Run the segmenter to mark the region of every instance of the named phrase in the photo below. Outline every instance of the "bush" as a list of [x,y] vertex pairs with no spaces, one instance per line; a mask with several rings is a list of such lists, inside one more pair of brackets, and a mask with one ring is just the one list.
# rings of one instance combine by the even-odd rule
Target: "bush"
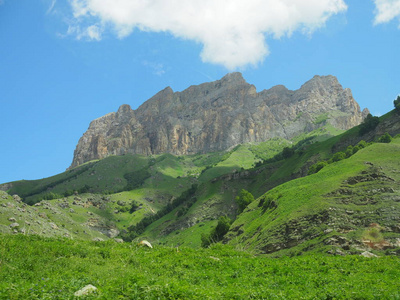
[[129,207],[127,206],[123,206],[125,207],[122,207],[118,209],[120,213],[121,211],[122,213],[125,212],[129,211]]
[[365,142],[367,141],[362,140],[355,146],[357,146],[361,149],[366,147],[369,145]]
[[273,209],[277,207],[277,203],[276,202],[272,196],[266,196],[263,200],[262,209],[263,207],[264,212],[269,209]]
[[359,128],[359,135],[363,135],[371,131],[377,127],[379,123],[380,122],[379,117],[373,116],[370,114],[369,113]]
[[125,180],[126,178],[127,183],[123,190],[129,191],[135,189],[139,187],[144,183],[146,179],[148,179],[151,175],[147,167],[144,168],[134,172],[126,173],[124,176]]
[[356,145],[357,146],[353,147],[352,151],[353,153],[352,152],[353,155],[359,151],[361,149],[363,149],[361,147]]
[[135,200],[132,200],[130,206],[131,206],[129,210],[130,215],[131,214],[136,211],[139,207],[139,206]]
[[342,160],[346,158],[346,154],[343,152],[338,152],[334,154],[332,158],[332,161],[335,162]]
[[378,140],[378,142],[383,143],[390,143],[392,141],[392,137],[386,132],[385,134],[381,136]]
[[241,213],[250,203],[254,201],[254,197],[251,193],[246,190],[242,189],[239,194],[235,199],[237,204],[238,204],[238,213]]
[[319,171],[328,164],[326,161],[321,161],[314,164],[310,167],[310,168],[308,172],[308,175],[310,175],[318,172]]
[[285,147],[282,152],[282,157],[285,159],[289,158],[294,155],[295,151],[293,148]]
[[62,198],[62,196],[56,193],[51,192],[44,194],[42,197],[43,200],[49,200],[58,199]]
[[354,149],[353,151],[354,147],[351,145],[349,145],[346,150],[345,152],[346,158],[348,158],[354,154]]
[[228,217],[227,216],[223,216],[219,218],[217,226],[213,229],[209,235],[204,234],[204,233],[201,235],[202,247],[206,247],[213,243],[215,243],[221,241],[226,233],[228,232],[231,224],[232,224],[232,220]]
[[397,112],[400,112],[400,96],[397,96],[397,99],[392,102],[394,102],[394,106]]

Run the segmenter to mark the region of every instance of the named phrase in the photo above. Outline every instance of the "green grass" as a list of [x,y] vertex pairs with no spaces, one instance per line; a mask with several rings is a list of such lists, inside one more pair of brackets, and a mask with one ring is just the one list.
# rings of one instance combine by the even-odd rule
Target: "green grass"
[[[395,198],[398,192],[374,196],[370,192],[386,186],[396,189],[395,183],[400,177],[396,170],[400,167],[400,139],[396,138],[389,144],[377,143],[361,150],[351,157],[347,159],[328,165],[316,174],[293,180],[280,185],[271,190],[250,205],[238,218],[232,225],[230,229],[239,228],[243,231],[240,235],[233,231],[229,232],[228,236],[232,245],[241,244],[250,249],[257,249],[265,252],[265,244],[283,244],[293,238],[306,239],[307,230],[315,236],[326,236],[322,231],[328,228],[327,224],[320,224],[311,218],[317,219],[333,208],[336,212],[329,213],[338,220],[343,219],[342,223],[354,231],[359,229],[360,225],[353,225],[360,223],[365,229],[370,223],[387,224],[384,226],[395,226],[391,220],[400,211],[400,207]],[[349,178],[360,175],[364,171],[372,170],[371,168],[391,177],[396,181],[376,181],[361,182],[348,187],[344,182]],[[326,195],[341,188],[351,189],[355,194],[351,196],[330,197]],[[259,203],[265,199],[273,199],[277,204],[277,208],[270,210],[265,210]],[[376,199],[374,205],[358,205],[355,199],[365,199],[366,195],[371,199]],[[285,229],[286,224],[296,224],[295,228]],[[352,236],[360,241],[362,237],[361,231],[357,235]],[[345,211],[353,211],[352,216],[348,217]],[[348,199],[349,203],[341,203],[342,199]],[[383,211],[381,213],[371,214],[371,212]],[[287,231],[297,231],[296,234]],[[341,227],[333,224],[329,226]],[[370,214],[367,218],[362,216]],[[356,223],[351,223],[352,218]],[[334,219],[325,223],[333,222]],[[371,162],[375,167],[371,167]],[[390,210],[386,209],[390,206]]]
[[398,280],[400,273],[400,260],[396,257],[382,257],[378,259],[369,259],[358,256],[334,257],[320,255],[273,259],[261,256],[255,257],[243,251],[238,251],[226,246],[217,246],[210,249],[203,249],[156,247],[152,249],[139,247],[134,243],[119,244],[112,242],[89,242],[69,240],[41,238],[36,236],[12,235],[2,235],[0,241],[0,271],[2,278],[0,282],[0,299],[74,299],[74,293],[89,284],[96,286],[98,290],[84,299],[286,299],[400,299]]
[[279,138],[274,138],[264,142],[262,142],[258,144],[249,146],[249,150],[252,151],[256,158],[258,158],[264,160],[271,158],[280,152],[281,152],[284,147],[289,147],[293,144],[291,142],[286,140],[287,139]]

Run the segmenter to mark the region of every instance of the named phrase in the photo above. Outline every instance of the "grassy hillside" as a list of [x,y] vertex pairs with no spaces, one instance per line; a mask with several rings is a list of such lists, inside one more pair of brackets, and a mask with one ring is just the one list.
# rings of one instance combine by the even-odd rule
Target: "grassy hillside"
[[[270,144],[265,143],[257,145],[244,145],[236,148],[229,157],[213,167],[206,170],[199,178],[199,188],[195,196],[197,201],[189,207],[182,205],[147,228],[142,236],[158,242],[170,245],[184,245],[198,248],[201,244],[201,235],[209,233],[211,228],[215,226],[218,218],[225,215],[234,220],[237,216],[237,206],[235,198],[242,188],[251,192],[255,197],[259,197],[269,190],[294,178],[305,176],[310,166],[317,161],[332,156],[332,149],[339,140],[343,139],[343,135],[353,135],[351,131],[329,139],[320,138],[325,134],[329,136],[327,129],[320,129],[312,135],[305,136],[295,144],[287,141],[276,139],[269,141]],[[282,158],[282,149],[289,146],[294,149],[292,156]],[[246,169],[239,164],[244,162],[244,158],[254,163],[252,168],[248,162]],[[259,159],[263,149],[270,151],[269,157],[265,152],[263,159]],[[227,173],[220,175],[219,171],[222,166],[226,166]],[[323,140],[318,143],[318,139]],[[275,150],[280,147],[280,151]]]
[[[26,225],[11,229],[8,219],[19,214],[17,221],[26,219],[31,223],[29,232],[52,236],[56,235],[90,239],[97,237],[107,239],[106,230],[113,229],[122,232],[144,218],[152,216],[172,202],[195,183],[200,185],[198,198],[199,202],[190,207],[186,204],[175,211],[184,212],[184,217],[177,220],[176,216],[168,217],[170,221],[179,221],[184,219],[189,226],[197,224],[207,229],[224,210],[231,215],[235,216],[235,207],[231,205],[237,189],[231,189],[230,185],[218,183],[214,188],[213,180],[223,182],[217,178],[226,176],[230,177],[245,170],[252,169],[262,158],[267,159],[272,157],[281,151],[284,147],[292,144],[288,141],[275,139],[258,145],[241,145],[227,152],[220,152],[187,156],[175,156],[168,154],[150,157],[135,155],[114,156],[98,161],[94,161],[49,178],[30,181],[25,180],[3,185],[9,194],[21,197],[23,202],[17,202],[10,198],[0,209],[4,214],[0,221],[2,232],[27,231]],[[43,219],[39,214],[51,211],[49,221],[42,223]],[[52,230],[47,223],[53,223],[64,230]],[[98,234],[81,234],[84,232],[102,228]],[[238,185],[245,188],[247,179]],[[38,203],[35,207],[27,206],[23,203],[33,204]],[[156,238],[160,230],[150,234]],[[204,206],[211,208],[203,213]],[[198,241],[189,244],[198,246]],[[137,208],[132,210],[132,202]],[[97,226],[88,227],[89,223]],[[191,217],[196,218],[192,223]],[[214,197],[215,192],[220,195]],[[176,230],[170,226],[169,230]],[[164,234],[157,237],[161,239]],[[228,191],[226,194],[221,189]]]
[[[294,147],[295,151],[291,157],[274,159],[269,158],[257,163],[257,167],[245,170],[237,170],[202,183],[196,194],[197,201],[189,208],[178,208],[147,228],[142,236],[167,245],[184,245],[194,247],[201,246],[201,234],[208,234],[215,227],[220,216],[226,215],[232,219],[237,218],[237,205],[234,199],[241,189],[246,189],[256,197],[264,196],[257,200],[250,209],[255,211],[247,215],[243,213],[233,225],[225,241],[264,253],[268,253],[290,248],[311,240],[301,248],[294,248],[291,254],[311,250],[321,246],[321,251],[357,253],[371,248],[362,236],[368,236],[370,231],[379,231],[384,237],[381,243],[389,245],[375,250],[396,249],[398,244],[396,232],[400,232],[391,223],[387,233],[381,229],[390,224],[383,218],[365,218],[359,220],[358,213],[379,216],[386,206],[392,203],[397,207],[396,200],[387,203],[378,202],[372,211],[355,209],[356,205],[369,205],[368,201],[362,201],[363,197],[372,197],[365,194],[383,183],[379,178],[385,178],[385,171],[380,171],[381,165],[376,159],[388,160],[387,165],[396,166],[398,157],[397,139],[391,144],[378,143],[363,150],[346,160],[331,164],[325,169],[298,182],[294,179],[306,176],[311,165],[319,161],[329,160],[342,151],[346,154],[356,152],[361,146],[347,148],[354,142],[354,146],[364,138],[377,141],[379,137],[375,134],[384,130],[378,126],[376,132],[372,131],[363,136],[359,135],[359,128],[354,128],[342,134],[319,142],[308,140],[306,136]],[[348,198],[359,198],[362,204],[350,204],[338,207],[334,201],[336,192],[340,197],[342,182],[353,176],[358,176],[365,169],[365,177],[377,175],[379,179],[369,183],[369,187],[360,188],[353,185]],[[388,190],[395,198],[397,193],[395,184],[397,177],[389,177],[391,182],[372,196],[379,200]],[[342,222],[346,225],[336,231],[326,225],[333,218],[335,223]],[[263,202],[283,203],[270,214]],[[383,123],[388,119],[394,122],[397,118],[396,114],[390,113],[382,117]],[[368,227],[375,222],[378,224],[378,229]],[[361,224],[363,228],[355,232],[351,231]],[[325,196],[325,191],[327,195],[332,188],[334,194]],[[319,137],[326,131],[322,128]],[[331,208],[335,213],[326,213]],[[303,229],[310,225],[309,231]],[[270,193],[263,194],[274,188]],[[396,217],[386,215],[386,218]],[[338,235],[340,241],[335,241]],[[211,173],[214,169],[206,170]],[[288,233],[292,230],[297,233]],[[350,251],[349,244],[353,245]],[[390,154],[384,155],[388,150]]]
[[256,256],[221,245],[206,249],[160,247],[148,248],[139,247],[136,243],[92,242],[19,235],[0,235],[0,271],[2,278],[0,282],[0,299],[75,299],[75,293],[90,284],[98,289],[92,293],[82,298],[87,299],[264,299],[399,299],[398,279],[400,275],[400,260],[396,257],[366,258],[358,256],[341,257],[320,255],[273,259],[263,256]]
[[[26,232],[27,226],[11,227],[13,217],[19,223],[29,218],[30,231],[49,236],[67,236],[71,238],[86,239],[122,237],[129,241],[140,236],[162,245],[200,247],[202,235],[210,233],[216,227],[218,218],[226,216],[235,221],[224,241],[254,251],[264,253],[291,251],[291,255],[323,246],[321,251],[344,251],[340,241],[350,254],[367,248],[360,236],[378,231],[378,237],[384,236],[382,243],[388,243],[395,248],[398,229],[391,227],[392,233],[385,232],[389,223],[378,219],[370,221],[354,218],[359,212],[365,215],[382,215],[383,206],[373,211],[357,210],[358,205],[342,199],[341,206],[333,201],[344,193],[361,203],[369,189],[356,186],[342,188],[347,178],[375,176],[382,179],[381,172],[392,181],[373,197],[378,198],[389,191],[394,197],[397,191],[393,184],[397,179],[396,175],[387,175],[387,170],[380,171],[381,166],[373,156],[399,144],[397,140],[388,145],[376,144],[360,151],[348,159],[330,164],[317,173],[306,177],[311,166],[318,162],[332,160],[337,151],[349,152],[348,145],[354,145],[362,139],[373,140],[386,128],[395,128],[399,118],[394,112],[381,117],[381,124],[361,137],[358,127],[332,137],[340,132],[328,126],[289,141],[281,139],[273,139],[263,143],[240,145],[228,151],[186,156],[176,156],[169,154],[147,157],[139,155],[112,156],[102,160],[92,162],[52,177],[34,181],[20,181],[0,186],[8,189],[8,193],[21,195],[24,202],[38,205],[31,207],[12,199],[4,200],[0,210],[1,232]],[[239,216],[235,198],[243,188],[252,193],[257,200]],[[348,226],[344,229],[326,225],[344,222]],[[361,224],[363,232],[351,229]],[[186,195],[187,191],[196,185],[193,193]],[[371,157],[363,157],[368,151],[372,151]],[[368,229],[372,223],[377,223],[376,228]],[[385,156],[393,158],[397,153],[395,148],[392,155]],[[45,213],[47,222],[42,222]],[[374,182],[377,187],[382,182]],[[372,164],[364,165],[365,160]]]
[[334,249],[341,252],[358,253],[370,248],[377,250],[398,251],[400,236],[397,229],[400,210],[400,193],[398,189],[400,162],[400,139],[396,138],[390,144],[376,143],[361,150],[349,158],[330,164],[317,173],[312,175],[287,182],[271,190],[251,204],[237,219],[232,225],[230,231],[225,240],[234,245],[239,244],[245,248],[256,250],[265,253],[270,253],[280,251],[284,254],[293,254],[314,249],[321,251],[328,251]]

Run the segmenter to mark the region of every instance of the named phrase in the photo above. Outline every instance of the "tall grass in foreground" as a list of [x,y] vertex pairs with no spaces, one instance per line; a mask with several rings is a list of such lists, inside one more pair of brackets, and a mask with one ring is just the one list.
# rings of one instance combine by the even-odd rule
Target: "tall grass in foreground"
[[74,292],[89,284],[96,286],[99,290],[86,298],[105,299],[291,299],[400,299],[400,260],[396,257],[383,257],[370,259],[357,256],[336,257],[330,256],[306,256],[276,259],[260,256],[255,256],[221,245],[217,245],[210,249],[200,249],[157,247],[152,249],[138,247],[136,243],[94,242],[44,238],[36,236],[12,235],[0,235],[0,299],[74,299]]

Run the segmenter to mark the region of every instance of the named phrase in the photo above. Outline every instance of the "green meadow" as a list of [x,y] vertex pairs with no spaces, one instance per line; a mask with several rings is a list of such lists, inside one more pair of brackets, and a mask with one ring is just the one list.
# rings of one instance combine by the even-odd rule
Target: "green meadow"
[[152,248],[137,245],[137,241],[130,243],[119,244],[113,241],[103,242],[94,242],[20,235],[0,235],[0,299],[79,299],[73,294],[90,283],[98,289],[92,293],[82,297],[84,299],[400,299],[399,279],[400,273],[400,261],[398,257],[389,256],[377,258],[366,258],[358,256],[347,256],[305,255],[297,257],[272,258],[264,256],[256,256],[225,245],[216,245],[208,249],[179,248],[160,246]]

